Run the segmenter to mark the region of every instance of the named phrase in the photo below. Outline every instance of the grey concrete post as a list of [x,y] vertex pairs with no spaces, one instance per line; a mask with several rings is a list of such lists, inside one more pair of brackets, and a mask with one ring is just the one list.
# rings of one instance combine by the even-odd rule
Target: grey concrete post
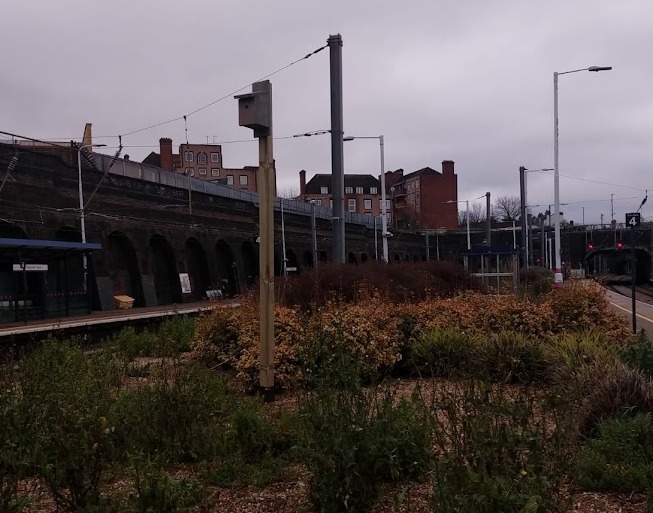
[[332,181],[333,215],[333,262],[340,263],[345,263],[345,222],[344,215],[345,211],[343,202],[344,192],[343,113],[342,86],[342,48],[343,42],[340,34],[329,35],[328,44],[330,52],[331,130]]

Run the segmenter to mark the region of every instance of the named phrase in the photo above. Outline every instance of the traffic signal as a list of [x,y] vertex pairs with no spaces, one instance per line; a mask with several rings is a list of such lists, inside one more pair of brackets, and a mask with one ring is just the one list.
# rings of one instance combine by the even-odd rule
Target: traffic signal
[[589,250],[593,250],[594,248],[593,242],[589,242],[587,245],[587,249]]
[[617,247],[616,245],[617,250],[622,250],[623,248],[623,244],[620,240],[618,243],[617,241]]

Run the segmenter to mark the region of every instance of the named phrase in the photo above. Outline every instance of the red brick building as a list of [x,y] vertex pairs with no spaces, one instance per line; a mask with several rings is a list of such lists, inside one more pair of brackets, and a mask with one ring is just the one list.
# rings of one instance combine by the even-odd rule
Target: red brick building
[[426,167],[412,173],[405,175],[403,169],[386,173],[386,182],[387,194],[391,201],[393,225],[400,228],[421,229],[435,229],[439,228],[454,229],[458,227],[457,206],[457,176],[454,172],[454,162],[446,160],[442,162],[442,172]]
[[159,139],[160,146],[160,153],[152,152],[144,159],[143,163],[163,168],[167,170],[192,176],[199,179],[217,182],[242,190],[257,192],[257,166],[246,166],[242,168],[223,168],[222,149],[220,144],[180,144],[178,153],[173,153],[172,140],[168,138]]
[[[365,215],[374,216],[379,216],[381,211],[381,199],[380,180],[371,175],[353,174],[344,174],[344,206],[345,212],[354,212]],[[325,207],[332,208],[332,201],[333,195],[331,174],[317,174],[312,177],[309,182],[306,182],[306,170],[299,171],[300,179],[300,195],[296,198],[305,201],[315,200],[317,204]],[[391,209],[387,208],[388,214]]]

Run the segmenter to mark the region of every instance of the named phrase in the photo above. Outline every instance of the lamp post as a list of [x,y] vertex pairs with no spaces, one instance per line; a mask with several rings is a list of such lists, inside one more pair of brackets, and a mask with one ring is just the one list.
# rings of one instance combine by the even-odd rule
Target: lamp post
[[[78,166],[78,193],[79,199],[80,221],[81,235],[82,243],[86,243],[85,212],[83,196],[82,175],[81,153],[83,149],[88,148],[101,147],[105,147],[107,144],[87,144],[78,146],[77,150],[78,150],[77,160]],[[86,252],[84,252],[82,256],[83,272],[83,291],[87,293],[87,273],[88,261]]]
[[388,264],[388,243],[387,239],[391,236],[387,229],[387,217],[386,194],[385,181],[384,158],[384,135],[378,136],[365,136],[347,137],[343,138],[343,141],[352,141],[358,139],[378,139],[380,146],[380,154],[381,174],[380,178],[381,194],[381,206],[382,228],[382,257],[384,262]]
[[554,226],[555,234],[555,264],[554,285],[561,286],[563,281],[563,277],[561,265],[559,208],[559,142],[558,117],[558,79],[559,75],[569,74],[584,71],[596,72],[612,70],[612,67],[590,66],[590,67],[563,72],[553,72],[554,94],[554,192],[555,214]]

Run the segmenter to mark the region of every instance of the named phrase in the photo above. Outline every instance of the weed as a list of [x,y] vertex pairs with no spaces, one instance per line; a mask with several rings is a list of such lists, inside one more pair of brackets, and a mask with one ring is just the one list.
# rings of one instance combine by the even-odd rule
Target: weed
[[648,338],[645,331],[641,330],[636,340],[624,347],[620,355],[622,361],[633,368],[638,370],[645,374],[649,379],[653,379],[653,343]]
[[597,438],[588,440],[576,458],[574,468],[574,476],[579,485],[586,490],[632,492],[644,492],[653,478],[653,430],[650,414],[640,414],[630,417],[624,416],[599,423]]
[[195,322],[191,317],[184,315],[176,315],[165,320],[160,326],[157,333],[160,343],[160,356],[173,356],[190,350],[192,340],[193,340],[195,329]]

